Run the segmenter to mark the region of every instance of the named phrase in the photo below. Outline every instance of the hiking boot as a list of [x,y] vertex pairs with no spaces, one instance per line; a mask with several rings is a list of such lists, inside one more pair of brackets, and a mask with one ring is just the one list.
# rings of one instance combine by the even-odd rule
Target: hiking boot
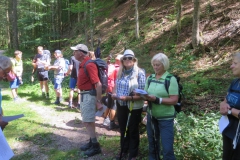
[[111,130],[119,128],[119,125],[115,124],[115,122],[110,122],[109,129]]
[[91,138],[90,141],[88,143],[81,146],[80,145],[80,149],[81,151],[85,151],[91,148],[92,144]]
[[110,119],[108,117],[104,119],[103,124],[103,125],[108,126],[110,125]]
[[90,157],[95,155],[101,153],[101,150],[100,145],[97,141],[97,143],[92,143],[91,148],[89,148],[86,152],[85,150],[84,155]]
[[56,100],[54,103],[54,104],[59,105],[60,103],[61,102]]
[[[122,154],[121,160],[123,160],[127,159],[128,155],[128,153],[124,152]],[[120,156],[121,152],[115,157],[116,160],[120,160]]]

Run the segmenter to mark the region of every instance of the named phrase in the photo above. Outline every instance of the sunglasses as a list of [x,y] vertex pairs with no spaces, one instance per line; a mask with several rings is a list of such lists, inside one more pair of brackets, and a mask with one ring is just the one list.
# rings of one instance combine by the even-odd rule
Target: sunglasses
[[133,60],[133,57],[123,57],[123,60]]

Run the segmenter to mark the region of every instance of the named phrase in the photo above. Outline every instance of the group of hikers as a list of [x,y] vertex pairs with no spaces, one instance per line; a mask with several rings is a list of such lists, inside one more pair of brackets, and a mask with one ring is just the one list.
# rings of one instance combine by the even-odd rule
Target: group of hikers
[[[78,94],[78,107],[80,108],[82,120],[88,132],[89,138],[85,144],[80,146],[80,150],[88,157],[101,153],[101,148],[96,135],[95,128],[95,116],[96,110],[102,110],[105,104],[107,108],[103,115],[104,119],[103,124],[108,125],[110,129],[120,128],[120,150],[115,159],[121,159],[136,160],[138,155],[140,139],[139,130],[139,124],[142,120],[142,110],[144,105],[148,104],[146,127],[149,145],[148,156],[149,160],[159,160],[161,155],[166,160],[176,160],[173,147],[174,141],[174,120],[176,113],[174,106],[178,101],[179,91],[177,79],[168,72],[170,65],[168,57],[163,53],[158,53],[153,56],[150,62],[155,72],[146,78],[145,71],[138,66],[138,60],[134,52],[128,48],[122,54],[116,55],[114,64],[108,61],[108,87],[105,95],[102,91],[103,85],[100,80],[98,66],[94,63],[94,53],[89,51],[85,44],[79,44],[70,48],[73,52],[68,70],[64,73],[65,62],[61,51],[57,50],[53,53],[56,59],[53,65],[50,65],[50,59],[49,55],[44,53],[43,47],[38,46],[38,54],[33,58],[34,73],[36,70],[43,97],[49,98],[49,89],[47,83],[49,70],[54,70],[54,87],[56,95],[56,99],[55,104],[60,104],[62,96],[61,84],[63,80],[64,76],[71,75],[69,86],[70,90],[68,107],[73,107],[73,96],[75,89]],[[239,159],[240,155],[240,148],[238,139],[240,130],[239,128],[240,110],[240,92],[236,92],[240,86],[239,84],[240,72],[240,52],[233,57],[233,63],[231,66],[234,75],[238,77],[231,85],[225,100],[220,105],[220,113],[224,116],[228,117],[231,125],[226,127],[223,133],[223,159]],[[0,56],[0,75],[1,79],[7,78],[11,69],[16,74],[17,84],[22,83],[21,76],[22,70],[15,71],[14,63],[8,58],[4,56]],[[165,79],[170,77],[170,83],[167,91],[165,85]],[[8,124],[0,120],[0,125],[2,129]],[[15,52],[16,58],[21,56],[22,52]],[[17,92],[13,95],[16,102],[18,99]],[[117,123],[114,120],[116,115]],[[233,141],[235,145],[232,147]]]

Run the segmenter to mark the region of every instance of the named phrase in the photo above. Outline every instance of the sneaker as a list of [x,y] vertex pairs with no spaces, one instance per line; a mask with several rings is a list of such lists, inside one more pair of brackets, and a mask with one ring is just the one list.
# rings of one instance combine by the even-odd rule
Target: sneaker
[[101,150],[100,145],[97,141],[97,143],[92,143],[91,148],[89,148],[86,152],[85,150],[84,155],[90,157],[95,155],[101,153]]
[[71,108],[72,108],[72,103],[68,103],[68,107]]
[[83,151],[85,151],[91,148],[92,144],[91,138],[88,143],[81,146],[80,145],[80,150]]
[[14,100],[14,102],[19,102],[21,99],[18,97],[16,97],[12,100]]
[[110,121],[109,117],[108,117],[104,119],[103,124],[103,125],[108,126],[110,125]]
[[109,129],[111,130],[119,128],[119,125],[115,124],[115,122],[110,122]]

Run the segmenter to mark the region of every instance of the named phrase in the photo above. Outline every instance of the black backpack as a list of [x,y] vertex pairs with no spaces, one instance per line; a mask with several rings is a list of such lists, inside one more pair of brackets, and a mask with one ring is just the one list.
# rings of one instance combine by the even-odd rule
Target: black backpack
[[108,66],[106,62],[103,60],[98,58],[95,60],[88,60],[84,65],[84,70],[85,74],[89,77],[89,75],[86,69],[86,65],[89,63],[95,63],[98,69],[98,74],[100,81],[102,85],[102,93],[106,93],[106,91],[108,87]]
[[[174,107],[177,113],[179,113],[181,110],[182,104],[181,102],[183,97],[184,99],[184,95],[182,91],[183,90],[183,86],[180,83],[180,77],[176,75],[169,74],[168,76],[167,74],[167,76],[164,83],[165,88],[168,94],[169,92],[170,80],[173,75],[176,79],[178,84],[179,95],[178,96],[178,101],[176,105],[174,105]],[[163,83],[158,81],[152,80],[152,75],[150,75],[148,79],[148,88],[150,84],[150,83],[154,81],[156,83]]]

